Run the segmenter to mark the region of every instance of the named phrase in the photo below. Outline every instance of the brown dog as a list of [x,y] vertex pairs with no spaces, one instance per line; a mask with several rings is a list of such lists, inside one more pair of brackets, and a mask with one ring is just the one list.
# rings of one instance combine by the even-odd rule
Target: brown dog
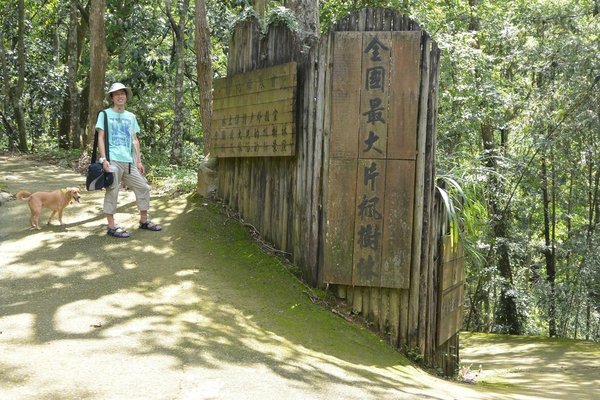
[[16,198],[19,200],[28,202],[31,211],[30,222],[33,229],[42,229],[39,225],[39,219],[43,207],[53,210],[48,222],[48,225],[57,212],[60,225],[63,225],[62,216],[64,208],[74,200],[80,203],[80,189],[76,187],[72,187],[49,192],[39,192],[31,193],[24,190],[20,191],[16,194]]

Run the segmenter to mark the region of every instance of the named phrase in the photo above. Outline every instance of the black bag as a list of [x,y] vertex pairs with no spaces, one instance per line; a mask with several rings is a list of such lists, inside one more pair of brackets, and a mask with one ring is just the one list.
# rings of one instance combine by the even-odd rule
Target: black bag
[[[96,162],[97,149],[98,143],[98,133],[96,130],[95,135],[91,163],[88,167],[87,177],[86,178],[86,187],[88,191],[99,190],[111,186],[114,181],[114,177],[112,173],[103,171],[102,163]],[[109,160],[108,126],[108,119],[105,111],[101,111],[104,115],[104,124],[105,130],[104,141],[105,145],[106,159]]]

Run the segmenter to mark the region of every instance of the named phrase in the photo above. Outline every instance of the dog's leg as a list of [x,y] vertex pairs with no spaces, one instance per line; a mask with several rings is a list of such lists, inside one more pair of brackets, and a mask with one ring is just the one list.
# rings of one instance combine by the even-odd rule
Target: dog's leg
[[63,225],[62,217],[63,215],[63,210],[65,209],[59,209],[58,212],[58,219],[61,226]]
[[33,230],[34,229],[41,229],[41,227],[39,225],[39,214],[36,214],[32,213],[31,215],[30,222]]
[[[52,210],[52,212],[48,220],[47,224],[50,225],[51,221],[51,220],[57,212],[56,210]],[[61,219],[60,216],[60,212],[59,215],[59,219]],[[62,221],[61,224],[62,226]]]

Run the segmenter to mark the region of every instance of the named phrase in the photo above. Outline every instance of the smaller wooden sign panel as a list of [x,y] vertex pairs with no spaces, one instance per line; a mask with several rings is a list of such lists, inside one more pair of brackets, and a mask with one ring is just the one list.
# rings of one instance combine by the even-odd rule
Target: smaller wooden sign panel
[[438,346],[444,343],[461,330],[462,326],[463,314],[464,288],[464,252],[462,244],[452,244],[450,235],[442,237],[442,261],[440,279],[440,298],[438,314],[438,319],[439,323],[437,340]]
[[297,85],[297,64],[293,62],[216,80],[214,84],[213,101],[213,133],[209,141],[211,155],[218,157],[252,157],[293,156],[295,152],[295,101]]

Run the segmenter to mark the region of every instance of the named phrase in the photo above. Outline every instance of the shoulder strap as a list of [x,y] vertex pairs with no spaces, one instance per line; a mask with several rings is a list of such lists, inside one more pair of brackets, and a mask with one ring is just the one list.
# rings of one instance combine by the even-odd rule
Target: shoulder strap
[[104,121],[105,133],[104,137],[105,149],[105,155],[107,160],[110,160],[109,149],[109,136],[108,138],[109,132],[109,126],[108,119],[106,111],[103,110],[102,112],[104,115]]
[[[110,160],[109,155],[108,129],[108,120],[107,113],[102,109],[98,114],[98,118],[101,112],[104,114],[104,121],[105,133],[104,138],[106,158],[108,160]],[[95,163],[97,158],[98,138],[98,131],[96,130],[95,132],[93,148],[92,154],[91,163]]]
[[95,134],[94,138],[93,149],[92,154],[91,163],[96,163],[97,152],[98,138],[98,132],[99,131],[95,130]]

